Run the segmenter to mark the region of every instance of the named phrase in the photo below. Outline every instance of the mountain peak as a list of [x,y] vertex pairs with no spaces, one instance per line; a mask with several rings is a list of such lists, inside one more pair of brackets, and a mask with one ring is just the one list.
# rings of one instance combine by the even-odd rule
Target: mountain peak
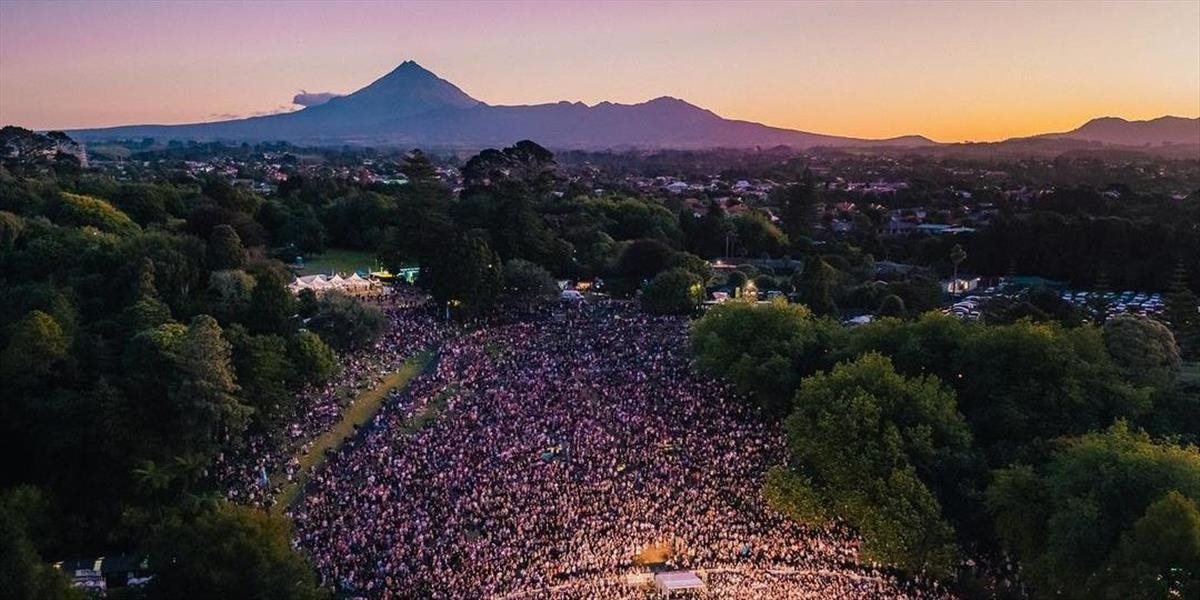
[[458,109],[475,107],[484,104],[468,95],[456,86],[440,77],[411,60],[405,60],[393,70],[361,89],[323,105],[329,107],[324,111],[345,111],[350,118],[357,120],[376,120],[405,117],[435,110],[453,108]]
[[436,77],[432,72],[426,69],[413,60],[405,60],[383,77],[386,78],[394,75],[417,74],[426,75]]

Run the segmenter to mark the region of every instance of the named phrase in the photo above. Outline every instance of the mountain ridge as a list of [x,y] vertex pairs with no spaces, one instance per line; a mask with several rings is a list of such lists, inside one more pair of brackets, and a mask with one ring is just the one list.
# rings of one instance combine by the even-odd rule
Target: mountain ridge
[[[591,105],[568,101],[515,105],[492,105],[469,96],[461,88],[408,59],[389,72],[356,91],[294,112],[221,121],[173,125],[136,125],[68,130],[69,135],[84,141],[147,137],[204,141],[285,141],[320,145],[359,144],[475,148],[510,144],[521,139],[535,139],[545,146],[563,149],[761,147],[784,145],[802,149],[818,146],[845,147],[933,148],[946,145],[916,134],[880,139],[864,139],[781,128],[744,120],[728,119],[679,98],[664,95],[643,102],[627,104],[604,101]],[[1200,119],[1166,117],[1140,123],[1109,117],[1092,120],[1074,131],[1039,135],[1031,138],[1096,141],[1121,140],[1139,145],[1161,141],[1200,144]],[[1191,125],[1196,125],[1195,142],[1187,129]],[[1182,124],[1161,119],[1182,119]]]
[[1043,134],[1031,137],[1043,139],[1068,139],[1098,142],[1114,145],[1133,146],[1176,144],[1200,144],[1200,118],[1190,118],[1168,115],[1151,119],[1141,120],[1130,120],[1119,117],[1109,116],[1093,118],[1076,129],[1067,132]]

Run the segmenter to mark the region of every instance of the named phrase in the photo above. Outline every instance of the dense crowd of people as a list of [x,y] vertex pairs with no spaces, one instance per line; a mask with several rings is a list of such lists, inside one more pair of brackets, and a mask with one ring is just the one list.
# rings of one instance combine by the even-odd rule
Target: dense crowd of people
[[[309,451],[314,440],[337,423],[347,405],[358,395],[377,386],[417,352],[433,348],[447,336],[453,327],[424,307],[409,294],[390,294],[379,303],[387,318],[386,330],[373,345],[339,357],[339,371],[333,378],[319,385],[310,385],[299,391],[293,413],[281,433],[250,429],[241,444],[228,444],[235,449],[218,457],[215,475],[226,490],[228,499],[245,504],[265,507],[271,505],[280,481],[291,481],[299,467],[299,457]],[[263,481],[264,474],[276,479],[275,485]]]
[[766,507],[760,491],[765,470],[783,458],[783,439],[721,383],[697,377],[689,367],[686,319],[645,316],[620,303],[545,312],[516,322],[491,324],[443,343],[436,366],[389,400],[371,424],[345,445],[313,477],[303,500],[291,508],[297,544],[311,556],[324,582],[348,596],[385,599],[515,597],[613,598],[646,596],[648,589],[629,584],[628,575],[646,572],[648,561],[666,568],[705,570],[710,592],[719,597],[844,598],[942,597],[937,587],[900,580],[858,562],[858,543],[845,528],[809,529]]

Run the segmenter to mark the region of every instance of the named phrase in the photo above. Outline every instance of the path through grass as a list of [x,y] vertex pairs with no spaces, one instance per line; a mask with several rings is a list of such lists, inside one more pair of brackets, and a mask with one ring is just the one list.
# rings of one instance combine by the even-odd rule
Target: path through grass
[[[344,410],[341,419],[328,431],[316,439],[307,453],[298,457],[300,466],[293,480],[285,483],[277,497],[277,501],[272,510],[277,513],[281,513],[298,499],[308,481],[308,476],[326,460],[327,451],[336,451],[345,440],[354,434],[356,425],[361,426],[369,422],[379,410],[384,399],[393,391],[401,389],[406,386],[429,365],[434,356],[433,351],[425,351],[415,355],[405,362],[400,369],[386,377],[379,385],[358,395]],[[283,474],[275,474],[275,477],[282,478]]]

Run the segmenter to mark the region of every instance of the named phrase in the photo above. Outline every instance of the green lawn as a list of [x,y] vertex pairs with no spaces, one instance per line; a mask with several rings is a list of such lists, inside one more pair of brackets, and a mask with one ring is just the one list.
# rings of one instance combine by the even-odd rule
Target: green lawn
[[364,251],[337,249],[331,249],[319,255],[305,259],[305,267],[299,271],[301,275],[308,275],[321,273],[329,274],[331,270],[340,273],[348,274],[361,270],[374,271],[377,266],[377,259],[373,253]]
[[1179,376],[1179,380],[1185,383],[1194,384],[1200,384],[1200,361],[1196,362],[1184,362]]
[[[325,462],[327,450],[336,450],[349,437],[353,434],[356,425],[360,426],[370,421],[375,415],[390,392],[401,389],[426,368],[435,355],[432,351],[426,351],[413,356],[397,371],[388,376],[377,386],[360,394],[344,411],[341,420],[330,430],[315,440],[313,445],[307,453],[299,456],[300,468],[292,482],[286,483],[279,494],[273,512],[280,513],[297,500],[308,480],[308,475]],[[283,480],[283,474],[274,474],[277,480]]]

